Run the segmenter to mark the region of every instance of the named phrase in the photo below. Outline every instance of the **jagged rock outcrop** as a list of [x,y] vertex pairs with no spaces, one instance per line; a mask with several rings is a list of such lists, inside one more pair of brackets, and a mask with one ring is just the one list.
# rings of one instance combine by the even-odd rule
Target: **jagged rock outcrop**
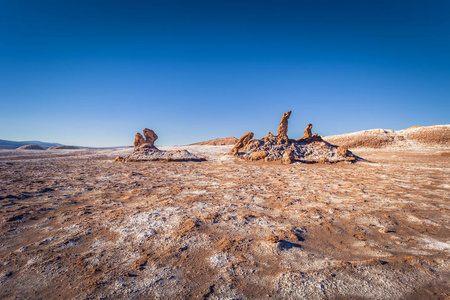
[[154,146],[154,142],[158,139],[158,137],[154,131],[147,128],[146,127],[143,131],[146,140],[144,142],[150,146]]
[[312,136],[312,125],[313,124],[309,123],[308,124],[304,131],[304,135],[303,138],[308,139],[308,138],[312,138],[313,134]]
[[270,132],[268,132],[267,136],[262,138],[263,141],[265,141],[274,137],[272,133]]
[[251,160],[279,161],[288,164],[295,162],[323,162],[330,163],[342,161],[349,161],[353,162],[355,158],[351,152],[347,149],[339,148],[326,142],[316,133],[313,135],[311,131],[313,125],[309,123],[304,132],[305,134],[302,138],[295,140],[287,138],[287,123],[292,111],[283,114],[277,133],[277,137],[269,132],[266,136],[261,139],[252,139],[254,134],[250,132],[242,136],[230,153],[240,158]]
[[155,148],[154,144],[158,137],[154,131],[150,129],[146,128],[143,131],[144,136],[143,137],[140,133],[136,133],[134,143],[135,151],[139,148]]
[[253,138],[254,134],[253,132],[249,132],[243,135],[242,135],[230,152],[232,154],[238,153],[238,151],[241,147],[242,148],[248,144],[252,138]]
[[288,138],[287,134],[288,130],[288,120],[292,112],[293,111],[289,111],[285,113],[284,113],[281,119],[277,132],[277,137],[280,139],[286,139]]
[[302,138],[295,140],[298,142],[307,142],[322,141],[322,138],[316,133],[312,134],[312,126],[314,126],[310,123],[308,123],[308,124],[304,131],[304,135]]
[[206,159],[200,158],[186,150],[166,151],[159,150],[154,144],[158,137],[154,131],[150,129],[146,128],[143,131],[144,137],[139,133],[135,134],[134,147],[134,152],[126,158],[118,156],[115,160],[117,162],[127,162],[150,161],[201,161]]
[[137,134],[136,132],[134,143],[135,150],[139,148],[139,147],[145,143],[145,140],[143,136],[138,132]]

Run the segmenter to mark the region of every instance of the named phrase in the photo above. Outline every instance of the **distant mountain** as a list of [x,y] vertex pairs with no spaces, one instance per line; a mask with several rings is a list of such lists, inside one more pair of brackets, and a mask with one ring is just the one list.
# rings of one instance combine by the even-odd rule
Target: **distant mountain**
[[229,137],[225,138],[219,138],[202,142],[191,144],[192,145],[214,145],[212,146],[221,145],[235,145],[238,140],[237,138],[233,137]]
[[346,146],[350,149],[363,148],[381,148],[389,146],[411,147],[417,144],[421,145],[436,146],[450,146],[450,125],[445,125],[421,126],[416,126],[406,129],[396,131],[385,129],[378,129],[366,130],[357,132],[338,135],[321,137],[331,144],[342,146]]
[[29,145],[38,145],[46,149],[53,146],[60,146],[63,144],[56,143],[52,143],[37,141],[14,141],[4,140],[0,139],[0,149],[15,149],[22,146]]

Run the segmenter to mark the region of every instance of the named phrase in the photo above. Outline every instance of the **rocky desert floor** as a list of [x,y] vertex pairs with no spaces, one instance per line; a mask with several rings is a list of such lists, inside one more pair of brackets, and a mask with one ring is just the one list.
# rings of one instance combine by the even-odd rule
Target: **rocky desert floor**
[[250,162],[225,155],[232,146],[186,146],[182,147],[161,147],[161,149],[184,149],[208,159],[202,162],[158,162],[114,163],[115,156],[131,154],[132,148],[98,150],[0,150],[0,299],[103,299],[116,298],[141,299],[450,299],[450,148],[364,149],[352,152],[366,160],[351,164],[290,164]]

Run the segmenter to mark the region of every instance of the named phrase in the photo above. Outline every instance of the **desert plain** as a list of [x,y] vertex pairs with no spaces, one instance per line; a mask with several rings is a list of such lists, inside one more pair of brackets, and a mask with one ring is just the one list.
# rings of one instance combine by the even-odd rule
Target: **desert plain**
[[206,160],[182,162],[161,161],[139,162],[114,162],[114,157],[130,155],[134,148],[54,150],[0,150],[0,299],[105,299],[114,298],[137,299],[450,299],[450,149],[447,145],[401,141],[396,144],[351,149],[361,160],[355,163],[343,162],[331,164],[281,163],[243,160],[228,154],[232,146],[199,145],[178,147],[159,147],[164,150],[184,149]]

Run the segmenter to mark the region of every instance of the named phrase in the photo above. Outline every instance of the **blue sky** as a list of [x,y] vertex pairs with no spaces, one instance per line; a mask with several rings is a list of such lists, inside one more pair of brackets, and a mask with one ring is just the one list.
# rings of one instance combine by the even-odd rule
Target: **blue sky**
[[252,130],[258,139],[269,131],[275,133],[283,111],[292,110],[288,135],[293,138],[301,137],[306,123],[314,123],[313,132],[328,135],[378,128],[399,130],[414,125],[450,124],[450,1],[244,1],[142,1],[0,0],[0,139],[19,140],[38,140],[88,146],[107,146],[132,145],[135,133],[148,126],[159,135],[158,145],[186,144],[219,137],[237,136]]

